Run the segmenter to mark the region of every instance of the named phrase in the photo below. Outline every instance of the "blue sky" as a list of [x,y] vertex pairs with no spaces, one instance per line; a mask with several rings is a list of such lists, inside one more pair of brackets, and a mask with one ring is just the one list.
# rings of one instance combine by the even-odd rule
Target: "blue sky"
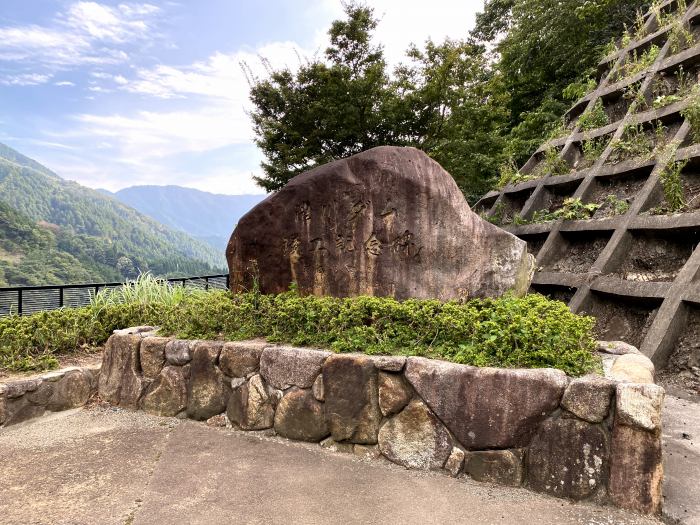
[[[48,166],[65,178],[93,187],[114,190],[137,184],[175,184],[225,194],[262,193],[252,180],[262,158],[254,144],[249,119],[248,85],[240,64],[245,61],[257,75],[265,75],[259,57],[265,57],[276,67],[296,67],[299,56],[314,56],[325,48],[327,30],[332,20],[342,16],[341,0],[194,0],[141,2],[54,0],[0,0],[0,140]],[[483,0],[434,0],[427,2],[399,0],[368,0],[381,20],[376,40],[384,45],[389,63],[398,63],[409,43],[449,37],[462,38],[473,25],[475,13],[483,7]]]

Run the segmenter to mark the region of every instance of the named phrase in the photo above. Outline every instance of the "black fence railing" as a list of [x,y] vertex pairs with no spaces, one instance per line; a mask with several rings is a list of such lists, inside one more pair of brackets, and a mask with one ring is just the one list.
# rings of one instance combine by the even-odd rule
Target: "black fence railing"
[[[92,283],[88,284],[54,285],[0,288],[0,316],[15,314],[25,315],[65,307],[76,307],[89,305],[92,299],[100,290],[117,288],[122,286],[126,283]],[[228,274],[191,277],[163,279],[171,284],[202,289],[229,289],[229,278]]]

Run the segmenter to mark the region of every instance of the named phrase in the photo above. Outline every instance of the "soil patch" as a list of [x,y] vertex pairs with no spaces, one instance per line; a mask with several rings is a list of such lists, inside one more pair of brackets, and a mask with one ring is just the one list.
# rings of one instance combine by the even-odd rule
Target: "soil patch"
[[544,265],[543,269],[555,272],[586,273],[591,267],[600,255],[607,244],[611,236],[611,232],[581,232],[571,233],[561,232],[564,242],[560,244],[558,252],[553,258],[552,262]]
[[677,386],[692,394],[700,394],[700,306],[688,306],[688,316],[683,330],[670,357],[666,368],[659,373],[659,379],[665,384]]
[[646,336],[647,332],[653,321],[658,310],[658,305],[628,303],[628,302],[599,294],[595,294],[591,304],[585,310],[586,314],[593,315],[596,319],[596,334],[600,340],[620,340],[639,347]]
[[596,178],[591,196],[586,200],[601,205],[593,217],[597,219],[614,216],[619,214],[620,210],[616,210],[614,204],[610,202],[609,196],[613,195],[617,200],[625,202],[628,206],[632,204],[636,195],[641,189],[646,181],[647,174],[634,173],[622,176]]
[[665,232],[663,236],[655,234],[638,233],[633,235],[633,241],[624,261],[618,270],[613,274],[630,281],[648,282],[652,281],[661,282],[672,282],[690,256],[698,240],[697,232]]

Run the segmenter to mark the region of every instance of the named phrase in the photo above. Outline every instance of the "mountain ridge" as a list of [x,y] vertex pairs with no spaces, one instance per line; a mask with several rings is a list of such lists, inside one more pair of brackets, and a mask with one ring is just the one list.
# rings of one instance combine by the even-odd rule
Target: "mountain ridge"
[[185,232],[194,237],[208,243],[218,249],[224,250],[236,224],[241,217],[266,197],[266,195],[247,194],[239,195],[218,194],[175,185],[138,185],[125,188],[109,194],[124,203],[153,218],[166,226]]
[[[3,234],[9,238],[16,237],[22,241],[18,244],[7,243],[0,257],[0,282],[16,285],[31,284],[59,284],[61,277],[52,273],[48,254],[59,254],[62,261],[68,261],[67,254],[76,259],[65,267],[75,266],[76,272],[62,272],[61,276],[74,275],[74,279],[100,281],[132,278],[142,271],[150,271],[159,275],[191,275],[223,271],[225,264],[223,250],[216,250],[209,245],[164,225],[132,208],[115,198],[62,178],[44,166],[4,144],[0,144],[0,203],[4,204]],[[39,261],[44,261],[45,271],[41,271]]]

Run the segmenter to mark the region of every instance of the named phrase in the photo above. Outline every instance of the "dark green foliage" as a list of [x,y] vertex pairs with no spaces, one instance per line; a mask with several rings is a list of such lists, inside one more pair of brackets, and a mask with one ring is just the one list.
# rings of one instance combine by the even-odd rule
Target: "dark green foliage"
[[272,71],[267,79],[253,79],[250,96],[255,108],[252,113],[257,143],[267,158],[262,166],[266,174],[257,182],[268,191],[279,189],[294,176],[317,165],[380,145],[414,146],[422,149],[449,171],[466,194],[475,197],[486,191],[497,173],[504,147],[501,132],[507,95],[490,69],[484,47],[473,43],[448,40],[441,44],[427,42],[422,50],[414,46],[408,50],[406,63],[399,66],[390,78],[381,49],[370,42],[377,23],[370,8],[349,5],[346,9],[347,20],[335,21],[329,32],[331,45],[326,51],[324,60],[311,61],[294,73],[289,70]]
[[105,307],[88,307],[56,310],[27,316],[12,316],[0,318],[0,369],[17,371],[50,369],[58,366],[57,355],[69,354],[79,349],[103,345],[115,329],[158,320],[165,313],[162,305],[122,304]]
[[[605,46],[610,40],[619,38],[625,27],[633,25],[638,11],[645,11],[652,4],[652,0],[592,0],[584,2],[576,0],[487,0],[482,14],[478,16],[474,36],[482,40],[494,43],[501,59],[496,66],[504,81],[509,97],[509,147],[521,165],[547,135],[549,125],[554,125],[570,103],[565,100],[563,92],[572,83],[587,84],[588,72],[595,69]],[[572,95],[571,87],[567,94]]]
[[420,355],[480,366],[526,367],[556,367],[572,375],[580,375],[597,368],[598,362],[594,356],[593,319],[572,314],[564,303],[549,300],[537,294],[520,298],[508,297],[490,300],[472,300],[465,303],[413,300],[402,302],[384,298],[362,297],[349,299],[302,297],[293,292],[271,296],[252,293],[233,296],[226,292],[201,292],[186,294],[174,304],[159,302],[106,303],[78,309],[68,309],[22,317],[16,316],[0,319],[0,368],[16,370],[54,366],[56,354],[71,352],[83,345],[92,346],[103,344],[114,329],[139,324],[161,325],[163,332],[187,338],[221,338],[234,340],[257,337],[304,346],[323,346],[338,352],[365,352],[371,354]]
[[192,275],[219,272],[224,265],[223,254],[183,233],[171,230],[113,199],[98,192],[63,179],[4,145],[0,153],[0,201],[4,220],[1,225],[4,244],[0,253],[0,285],[60,284],[96,281],[119,281],[135,277],[143,270],[162,275]]

